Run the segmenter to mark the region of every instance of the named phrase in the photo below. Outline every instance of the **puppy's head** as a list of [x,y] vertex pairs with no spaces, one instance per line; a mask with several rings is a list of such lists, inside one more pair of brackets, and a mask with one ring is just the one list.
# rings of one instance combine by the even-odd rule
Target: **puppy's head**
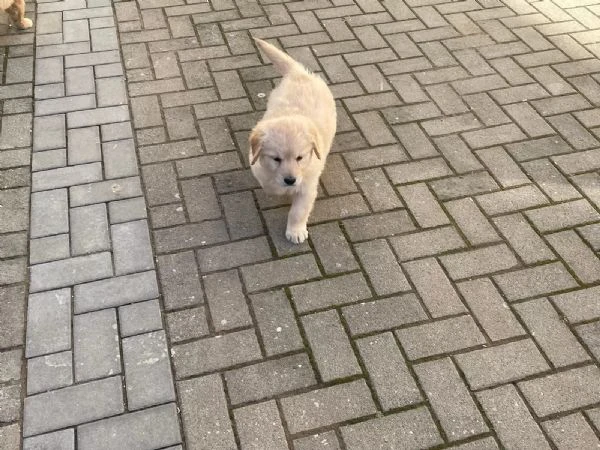
[[311,164],[314,158],[321,159],[320,150],[320,142],[317,129],[309,119],[299,116],[262,120],[251,132],[249,140],[251,149],[250,156],[250,164],[255,164],[259,159],[262,167],[272,174],[271,178],[277,184],[283,187],[291,188],[300,186],[304,178],[304,172]]

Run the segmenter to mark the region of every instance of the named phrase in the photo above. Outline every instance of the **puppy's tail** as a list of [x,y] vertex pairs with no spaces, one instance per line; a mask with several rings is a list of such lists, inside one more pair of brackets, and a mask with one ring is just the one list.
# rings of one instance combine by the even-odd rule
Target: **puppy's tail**
[[307,72],[306,68],[301,64],[293,59],[288,55],[276,47],[258,38],[254,38],[255,41],[260,48],[267,56],[274,66],[277,72],[284,76],[292,72]]

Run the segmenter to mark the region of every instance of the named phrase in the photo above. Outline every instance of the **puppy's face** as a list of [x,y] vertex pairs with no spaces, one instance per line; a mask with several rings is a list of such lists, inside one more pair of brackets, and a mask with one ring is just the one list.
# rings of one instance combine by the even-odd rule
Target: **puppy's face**
[[277,185],[291,190],[302,185],[305,173],[315,158],[320,159],[317,141],[316,131],[308,124],[302,121],[280,120],[266,121],[255,128],[250,135],[251,157],[251,164],[255,164],[260,158],[260,164],[270,175],[269,179]]

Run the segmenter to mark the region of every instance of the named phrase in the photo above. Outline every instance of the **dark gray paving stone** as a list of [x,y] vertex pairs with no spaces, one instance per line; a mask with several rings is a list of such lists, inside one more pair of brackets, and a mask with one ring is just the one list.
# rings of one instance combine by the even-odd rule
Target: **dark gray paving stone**
[[222,270],[263,261],[271,259],[272,255],[266,237],[257,237],[259,238],[249,239],[198,250],[198,257],[199,267],[202,272],[211,272],[217,270]]
[[203,302],[204,297],[193,251],[175,253],[158,257],[157,262],[161,284],[165,308],[168,310],[197,305]]
[[22,349],[17,349],[0,352],[0,383],[4,383],[12,381],[16,381],[21,379],[21,367]]
[[56,353],[29,359],[27,363],[27,395],[31,395],[37,393],[68,386],[73,383],[73,358],[71,350],[59,353]]
[[320,276],[320,272],[313,255],[302,255],[292,257],[277,261],[269,262],[243,267],[241,271],[244,281],[249,292],[253,292],[281,285],[285,285],[308,280]]
[[175,403],[170,403],[141,411],[128,413],[123,415],[83,425],[77,427],[77,439],[78,449],[116,450],[126,448],[160,448],[179,443],[181,438],[177,416],[177,409]]
[[158,330],[162,328],[161,314],[159,300],[152,300],[119,307],[119,323],[121,336],[125,337],[137,334]]
[[236,426],[240,439],[240,443],[243,448],[260,450],[266,448],[275,450],[279,449],[284,450],[288,449],[285,434],[277,406],[274,400],[244,407],[234,410],[234,417],[236,422]]
[[22,285],[4,287],[0,285],[0,329],[4,331],[0,335],[0,348],[8,348],[23,345],[24,339],[24,323],[26,299],[26,288]]
[[26,358],[37,356],[71,349],[71,292],[69,288],[30,295],[28,300]]
[[21,428],[19,423],[13,423],[15,424],[7,425],[0,427],[0,443],[8,449],[16,449],[20,447],[21,441]]
[[329,431],[293,440],[293,446],[294,450],[340,450],[340,446],[339,441],[334,431]]
[[44,450],[48,449],[65,450],[75,450],[75,438],[74,429],[68,429],[26,438],[23,441],[23,450]]
[[125,371],[125,378],[128,407],[130,411],[175,400],[175,394],[171,372],[165,333],[160,331],[124,338],[122,342]]
[[206,316],[206,310],[204,306],[190,308],[166,314],[166,321],[169,339],[171,343],[175,343],[190,339],[202,337],[209,334],[209,328]]
[[0,403],[0,422],[8,423],[16,421],[21,418],[21,386],[18,384],[12,385],[0,386],[0,399],[2,400]]
[[[117,376],[48,392],[25,398],[23,430],[25,437],[50,431],[122,413],[124,409],[123,404],[121,377]],[[100,403],[99,399],[104,399]]]
[[376,240],[358,244],[354,247],[359,258],[377,294],[383,295],[410,290],[410,285],[387,242],[384,240]]
[[210,311],[210,314],[215,331],[219,332],[240,327],[249,326],[253,324],[248,308],[239,275],[235,270],[209,275],[202,276],[204,288]]
[[10,233],[8,234],[0,235],[0,258],[8,258],[16,256],[21,256],[26,255],[27,251],[27,237],[25,233]]
[[558,449],[565,449],[570,447],[575,448],[592,448],[600,446],[600,440],[595,434],[593,429],[587,422],[581,413],[576,413],[562,418],[544,422],[542,425],[544,429],[548,434]]
[[29,113],[25,114],[7,115],[2,118],[2,130],[0,133],[0,149],[10,149],[31,146],[31,133],[30,133],[32,118],[32,114]]

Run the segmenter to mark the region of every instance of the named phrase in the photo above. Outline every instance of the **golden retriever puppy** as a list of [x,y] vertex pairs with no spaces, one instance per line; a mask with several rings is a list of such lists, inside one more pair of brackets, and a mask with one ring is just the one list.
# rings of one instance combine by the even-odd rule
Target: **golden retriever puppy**
[[306,68],[286,54],[272,45],[259,39],[254,40],[283,77],[281,82],[272,92],[269,97],[265,114],[252,131],[249,138],[250,147],[249,156],[252,172],[266,193],[291,197],[292,203],[288,216],[286,234],[287,239],[295,244],[304,242],[308,236],[307,221],[314,204],[317,194],[319,178],[325,166],[325,160],[330,150],[336,130],[336,105],[330,90],[321,78],[309,72]]
[[0,9],[4,10],[19,29],[26,29],[31,28],[33,24],[31,20],[25,17],[25,0],[0,0]]

